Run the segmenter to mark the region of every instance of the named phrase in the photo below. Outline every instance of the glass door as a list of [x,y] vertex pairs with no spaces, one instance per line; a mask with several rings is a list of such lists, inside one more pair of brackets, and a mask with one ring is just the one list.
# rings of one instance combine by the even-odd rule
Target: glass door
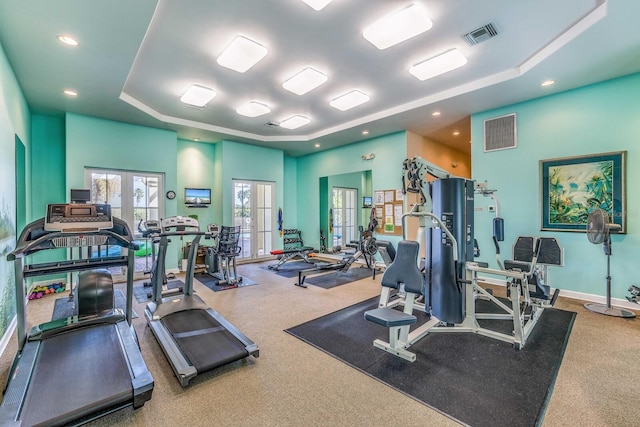
[[357,208],[356,204],[357,196],[357,190],[348,188],[334,187],[332,200],[333,232],[333,246],[344,246],[349,243],[358,239],[356,234],[357,224]]
[[274,183],[257,181],[233,180],[233,195],[234,199],[233,226],[240,226],[240,243],[241,251],[238,258],[244,259],[258,258],[269,255],[273,247],[273,228],[274,224],[273,209],[275,198],[275,188]]
[[[163,215],[164,209],[162,194],[164,194],[162,174],[127,171],[92,169],[85,169],[85,186],[91,190],[91,203],[106,203],[111,205],[112,215],[126,221],[135,237],[140,247],[136,252],[134,276],[138,278],[151,268],[152,263],[151,254],[151,242],[143,238],[139,229],[144,221],[151,219],[158,220]],[[118,255],[114,253],[120,251],[120,247],[112,247],[106,255]],[[112,274],[123,274],[123,269],[118,268]],[[99,256],[97,252],[92,256]]]

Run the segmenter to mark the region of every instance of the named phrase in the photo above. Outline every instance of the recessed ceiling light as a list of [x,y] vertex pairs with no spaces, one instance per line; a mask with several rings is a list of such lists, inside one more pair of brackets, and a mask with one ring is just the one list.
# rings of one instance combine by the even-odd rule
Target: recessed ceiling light
[[368,135],[369,133],[369,131],[367,130],[363,130],[362,133],[362,135]]
[[550,86],[554,84],[556,82],[553,80],[547,80],[541,83],[542,88],[543,87]]
[[203,86],[197,85],[193,85],[181,96],[180,101],[186,104],[197,107],[204,107],[212,99],[216,96],[216,92],[209,88]]
[[252,101],[248,103],[241,106],[236,109],[236,112],[241,115],[248,117],[257,117],[268,113],[272,110],[266,105],[255,101]]
[[338,110],[345,111],[355,107],[369,101],[370,97],[364,93],[358,90],[353,90],[330,101],[330,105]]
[[217,63],[223,66],[239,72],[244,73],[268,54],[268,49],[260,44],[247,38],[242,36],[238,36],[234,40],[223,52],[217,59]]
[[304,69],[283,83],[283,88],[299,95],[302,95],[308,92],[324,83],[328,80],[328,77],[315,69],[309,67]]
[[460,135],[460,132],[459,131],[455,131],[454,130],[453,135],[456,136]]
[[197,142],[201,140],[198,138],[192,138],[194,139],[192,140]]
[[79,94],[76,91],[68,89],[65,90],[63,90],[63,93],[68,96],[75,97]]
[[280,126],[284,128],[293,130],[310,123],[310,119],[306,117],[299,115],[295,115],[291,117],[281,122],[280,121]]
[[449,51],[412,66],[409,70],[410,73],[420,80],[425,80],[453,70],[466,64],[467,60],[458,49],[453,49]]
[[322,9],[332,1],[333,0],[301,0],[315,10],[318,11]]
[[434,111],[432,114],[432,116],[440,116],[441,114],[441,112],[439,111]]
[[314,146],[317,148],[321,147],[320,146],[319,142],[318,144],[317,142]]
[[59,35],[57,38],[61,43],[72,46],[78,46],[79,42],[72,37],[67,35]]
[[363,33],[363,37],[379,49],[382,50],[418,35],[430,29],[433,24],[423,7],[415,4],[409,7],[382,17],[364,29]]

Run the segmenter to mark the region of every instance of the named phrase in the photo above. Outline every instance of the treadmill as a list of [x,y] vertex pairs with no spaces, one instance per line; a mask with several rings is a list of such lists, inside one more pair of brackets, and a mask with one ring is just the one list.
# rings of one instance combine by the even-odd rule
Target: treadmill
[[[21,233],[15,250],[7,255],[7,259],[15,262],[18,352],[9,373],[0,410],[0,425],[49,426],[82,424],[128,406],[139,408],[151,398],[154,381],[142,357],[135,332],[131,324],[132,310],[134,258],[135,246],[129,227],[123,220],[111,217],[110,205],[74,205],[58,204],[48,206],[46,217],[28,224]],[[32,277],[79,271],[75,297],[76,311],[74,315],[35,326],[27,335],[25,280]],[[80,258],[28,265],[23,263],[24,258],[41,250],[78,247]],[[127,266],[126,306],[124,310],[113,308],[113,285],[108,267]],[[115,245],[128,249],[125,256],[91,257],[90,248]],[[83,248],[88,248],[86,258],[82,257]]]
[[174,216],[161,220],[162,231],[159,235],[160,239],[155,269],[160,272],[164,271],[169,238],[173,237],[193,236],[189,252],[183,290],[181,294],[162,298],[162,274],[153,274],[153,301],[146,306],[145,313],[148,324],[171,365],[174,372],[183,387],[186,387],[191,379],[200,374],[232,362],[250,356],[259,357],[259,350],[257,345],[212,308],[207,306],[202,299],[193,293],[193,284],[195,264],[199,242],[202,236],[209,238],[211,234],[199,231],[199,221],[189,217]]

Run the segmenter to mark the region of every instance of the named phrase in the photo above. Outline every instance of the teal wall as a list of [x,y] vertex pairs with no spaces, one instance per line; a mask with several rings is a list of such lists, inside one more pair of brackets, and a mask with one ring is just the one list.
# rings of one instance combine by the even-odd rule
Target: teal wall
[[179,139],[177,149],[177,186],[174,190],[177,194],[177,214],[182,216],[197,215],[202,231],[209,224],[216,223],[220,223],[221,217],[215,215],[214,205],[212,200],[212,205],[204,208],[190,208],[184,205],[184,190],[186,187],[197,188],[210,188],[212,191],[212,197],[215,201],[214,192],[219,191],[217,183],[215,179],[215,145],[207,143],[194,142]]
[[38,154],[33,156],[31,164],[32,168],[32,185],[31,200],[33,208],[33,220],[45,216],[47,203],[63,203],[67,201],[67,196],[65,174],[66,167],[65,130],[65,123],[64,118],[34,114],[32,118],[32,146],[33,152]]
[[[472,115],[472,152],[473,178],[482,181],[487,180],[491,188],[497,188],[505,224],[505,241],[502,245],[505,260],[517,235],[528,235],[556,237],[564,248],[565,267],[552,269],[551,286],[562,289],[600,295],[605,294],[606,259],[601,246],[589,243],[584,233],[540,231],[540,203],[539,160],[626,150],[626,167],[627,235],[613,235],[613,255],[611,259],[612,297],[624,298],[630,284],[637,283],[638,275],[635,265],[640,244],[640,189],[634,185],[640,181],[640,144],[640,73],[582,88],[478,114]],[[517,148],[487,153],[483,152],[483,120],[514,112],[517,113]],[[484,260],[492,261],[487,255],[493,254],[490,222],[493,216],[485,210],[476,214],[476,233]],[[489,199],[475,198],[479,206],[489,205]]]
[[[177,188],[177,137],[174,131],[151,128],[69,113],[66,117],[66,193],[72,188],[84,188],[84,167],[91,167],[161,173],[165,174],[165,189]],[[165,202],[166,215],[176,215],[177,199]]]
[[[304,236],[305,244],[317,248],[321,245],[319,240],[320,218],[320,199],[319,194],[320,178],[334,175],[371,170],[371,185],[373,189],[380,189],[401,188],[402,163],[406,157],[406,135],[404,131],[392,134],[298,158],[297,173],[297,201],[299,207],[297,223]],[[375,159],[367,161],[362,160],[361,156],[369,153],[375,153]],[[390,236],[388,240],[396,242],[401,238]]]
[[23,221],[31,215],[30,201],[28,197],[23,199],[27,206],[17,207],[16,202],[18,188],[15,182],[16,174],[16,137],[24,144],[24,151],[18,153],[23,163],[23,170],[18,170],[18,173],[24,173],[25,178],[24,187],[28,194],[30,190],[30,178],[31,116],[27,103],[13,71],[0,45],[0,178],[0,213],[2,217],[0,244],[0,353],[4,348],[9,337],[6,333],[15,316],[16,309],[15,298],[14,263],[6,261],[6,253],[11,251],[15,246],[15,241],[21,230],[16,229],[16,210],[20,214],[24,214]]
[[[32,210],[32,221],[46,216],[46,206],[51,203],[64,203],[67,199],[65,176],[65,131],[64,118],[34,114],[32,118],[32,150],[34,154],[31,159],[31,190],[30,194]],[[44,262],[65,259],[65,249],[58,249],[41,252],[33,255],[33,262]],[[54,275],[36,278],[35,281],[47,280],[57,278],[64,278],[66,275]]]
[[[23,94],[16,77],[1,45],[0,46],[0,112],[7,115],[9,119],[11,129],[5,129],[5,131],[10,131],[18,136],[28,149],[31,143],[31,115],[29,107]],[[27,158],[29,155],[29,150],[27,149]],[[0,125],[5,124],[0,121]]]
[[[282,207],[283,211],[283,227],[290,228],[297,228],[297,222],[298,208],[296,195],[297,193],[297,158],[285,156],[284,161],[283,188],[283,203]],[[301,211],[305,212],[305,206],[303,205],[299,207]]]

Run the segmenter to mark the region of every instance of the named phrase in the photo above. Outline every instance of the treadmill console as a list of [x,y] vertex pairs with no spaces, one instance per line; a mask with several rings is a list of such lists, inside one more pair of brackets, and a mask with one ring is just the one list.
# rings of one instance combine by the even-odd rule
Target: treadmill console
[[169,231],[187,231],[187,229],[199,229],[199,222],[195,219],[190,217],[178,216],[172,216],[161,220],[162,230],[166,232]]
[[207,231],[210,235],[212,237],[217,237],[219,234],[219,230],[220,232],[219,226],[216,224],[209,224],[207,227]]
[[111,213],[111,206],[108,204],[48,204],[44,227],[45,231],[53,231],[73,233],[84,232],[96,232],[103,229],[109,229],[113,228],[113,221]]
[[160,233],[162,230],[161,225],[159,220],[148,220],[144,222],[145,229],[147,230],[146,232],[147,234],[151,234]]

